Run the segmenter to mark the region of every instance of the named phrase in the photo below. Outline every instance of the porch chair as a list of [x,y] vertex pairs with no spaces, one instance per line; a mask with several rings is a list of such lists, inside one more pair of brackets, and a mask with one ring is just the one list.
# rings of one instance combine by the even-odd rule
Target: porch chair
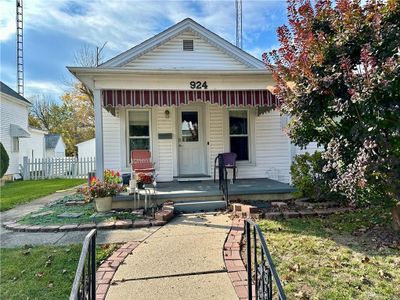
[[147,150],[132,150],[131,153],[131,167],[132,175],[133,177],[135,173],[152,173],[154,176],[155,168],[153,163],[151,160],[151,152]]
[[[233,182],[237,181],[236,180],[237,168],[236,163],[237,153],[228,152],[226,153],[222,153],[217,156],[214,161],[214,181],[215,183],[216,175],[216,169],[221,167],[227,169],[232,169],[233,171]],[[218,158],[222,156],[223,166],[219,159]]]

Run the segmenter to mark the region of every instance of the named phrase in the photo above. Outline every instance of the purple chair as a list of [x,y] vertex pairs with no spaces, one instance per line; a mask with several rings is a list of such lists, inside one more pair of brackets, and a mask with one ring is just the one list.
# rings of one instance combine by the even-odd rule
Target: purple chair
[[[222,153],[218,155],[215,159],[214,164],[214,181],[215,183],[216,173],[216,169],[221,167],[227,169],[232,169],[233,171],[233,182],[235,182],[236,178],[237,169],[236,162],[237,154],[235,153],[230,152],[226,153]],[[219,158],[221,157],[222,156],[223,165]]]

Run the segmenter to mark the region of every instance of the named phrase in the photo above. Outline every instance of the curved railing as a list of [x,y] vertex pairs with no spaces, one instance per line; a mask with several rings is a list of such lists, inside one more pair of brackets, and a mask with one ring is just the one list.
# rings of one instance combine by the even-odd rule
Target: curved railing
[[[247,263],[246,266],[248,281],[248,299],[253,299],[253,296],[258,300],[272,300],[275,292],[279,299],[286,300],[286,297],[281,283],[265,240],[260,228],[256,223],[249,219],[245,219],[245,226],[246,250]],[[254,280],[255,295],[253,295],[253,282]],[[276,288],[272,288],[274,284]],[[259,246],[260,251],[257,250]]]
[[80,257],[72,288],[70,295],[70,300],[78,300],[83,299],[87,300],[96,299],[96,233],[97,233],[96,229],[92,229],[86,236],[84,240]]

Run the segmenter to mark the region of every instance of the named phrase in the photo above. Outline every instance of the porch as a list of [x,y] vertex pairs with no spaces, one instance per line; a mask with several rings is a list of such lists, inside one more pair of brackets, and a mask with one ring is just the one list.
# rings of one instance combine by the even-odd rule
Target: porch
[[[192,181],[182,182],[174,181],[170,182],[158,183],[155,191],[151,188],[151,201],[155,204],[160,204],[167,201],[180,202],[203,201],[221,201],[222,197],[222,193],[219,189],[218,182],[211,180],[203,180],[199,181]],[[229,200],[262,200],[266,201],[277,200],[286,200],[292,198],[293,187],[288,184],[266,178],[260,178],[256,179],[239,179],[232,183],[228,183]],[[134,197],[126,192],[114,197],[113,202],[113,208],[133,208],[133,201]],[[144,195],[144,191],[139,193]]]

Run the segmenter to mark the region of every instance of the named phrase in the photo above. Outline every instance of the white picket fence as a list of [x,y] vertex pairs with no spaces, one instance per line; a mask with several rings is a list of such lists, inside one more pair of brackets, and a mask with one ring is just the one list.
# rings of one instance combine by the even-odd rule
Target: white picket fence
[[30,159],[24,156],[22,165],[20,165],[20,171],[24,180],[50,179],[53,178],[87,178],[89,172],[95,172],[95,157],[83,158],[70,157],[48,158],[44,158]]

